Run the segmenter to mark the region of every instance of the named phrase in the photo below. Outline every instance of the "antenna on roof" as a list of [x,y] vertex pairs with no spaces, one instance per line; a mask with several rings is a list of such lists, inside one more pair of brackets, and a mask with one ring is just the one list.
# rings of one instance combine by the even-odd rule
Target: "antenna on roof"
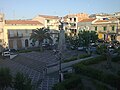
[[13,10],[13,19],[15,19],[15,10]]
[[72,11],[68,10],[68,14],[72,13],[70,12]]
[[24,16],[21,18],[25,20],[26,17]]

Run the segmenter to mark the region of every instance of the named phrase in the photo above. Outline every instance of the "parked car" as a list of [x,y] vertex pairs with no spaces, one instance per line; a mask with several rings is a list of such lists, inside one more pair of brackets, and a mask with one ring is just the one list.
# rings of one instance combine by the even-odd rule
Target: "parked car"
[[52,49],[52,45],[51,45],[47,43],[46,44],[42,44],[42,47],[46,50],[51,50]]
[[83,51],[84,49],[84,47],[78,47],[77,50],[79,51]]
[[7,50],[3,50],[2,55],[3,56],[11,56],[9,55],[13,54],[17,53],[17,50],[13,49],[5,49]]

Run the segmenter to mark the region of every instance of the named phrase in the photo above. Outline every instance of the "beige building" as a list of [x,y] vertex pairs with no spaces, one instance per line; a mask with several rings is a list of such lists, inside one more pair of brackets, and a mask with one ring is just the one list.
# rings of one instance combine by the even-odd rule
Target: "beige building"
[[93,30],[94,32],[95,28],[95,27],[91,25],[97,20],[93,18],[87,18],[89,19],[84,19],[79,22],[78,23],[78,28],[77,26],[78,32],[79,34],[79,31],[84,30]]
[[[39,15],[35,17],[31,20],[34,20],[38,21],[44,25],[44,27],[50,29],[51,37],[53,41],[53,44],[55,44],[58,38],[59,29],[60,21],[59,23],[60,18],[57,16],[41,15]],[[44,42],[46,42],[45,40]]]
[[73,36],[77,34],[77,26],[79,25],[77,25],[80,20],[89,18],[88,14],[83,13],[79,13],[77,14],[69,14],[64,17],[62,18],[64,18],[64,22],[65,24],[64,28],[66,31],[66,32],[68,35],[72,35]]
[[55,30],[59,30],[59,19],[61,19],[57,16],[53,16],[45,15],[39,15],[37,16],[32,19],[38,21],[43,24],[45,28],[47,28]]
[[86,19],[82,20],[78,23],[78,30],[84,30],[82,29],[88,30],[92,30],[97,32],[98,33],[98,37],[99,39],[103,39],[109,41],[116,39],[119,40],[120,42],[120,40],[116,38],[118,38],[118,30],[119,26],[118,28],[119,22],[119,20],[117,18],[113,17],[109,17],[101,16],[103,17],[98,16],[97,18]]
[[115,14],[114,12],[114,17],[118,19],[118,23],[117,28],[118,34],[116,39],[120,42],[120,12],[116,12]]
[[[33,47],[31,39],[30,41],[29,39],[32,32],[32,30],[39,28],[42,28],[43,27],[43,23],[42,25],[41,23],[37,21],[27,20],[5,20],[4,31],[4,38],[3,36],[4,40],[4,48],[8,47],[9,48],[20,49],[24,48]],[[35,46],[39,46],[37,45],[38,43],[37,41],[35,45]]]
[[3,37],[4,25],[4,14],[0,13],[0,53],[2,51],[3,47],[3,41],[4,41]]

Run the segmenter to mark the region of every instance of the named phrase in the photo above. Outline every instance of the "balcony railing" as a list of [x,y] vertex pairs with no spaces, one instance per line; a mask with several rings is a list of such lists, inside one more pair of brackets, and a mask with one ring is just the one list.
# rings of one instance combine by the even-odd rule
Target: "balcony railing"
[[8,38],[22,38],[23,36],[23,34],[8,34]]

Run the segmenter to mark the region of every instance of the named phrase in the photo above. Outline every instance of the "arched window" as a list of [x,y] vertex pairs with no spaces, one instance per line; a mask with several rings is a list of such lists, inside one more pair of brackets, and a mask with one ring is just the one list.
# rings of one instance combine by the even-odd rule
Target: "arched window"
[[26,39],[25,42],[25,47],[28,47],[28,39]]

